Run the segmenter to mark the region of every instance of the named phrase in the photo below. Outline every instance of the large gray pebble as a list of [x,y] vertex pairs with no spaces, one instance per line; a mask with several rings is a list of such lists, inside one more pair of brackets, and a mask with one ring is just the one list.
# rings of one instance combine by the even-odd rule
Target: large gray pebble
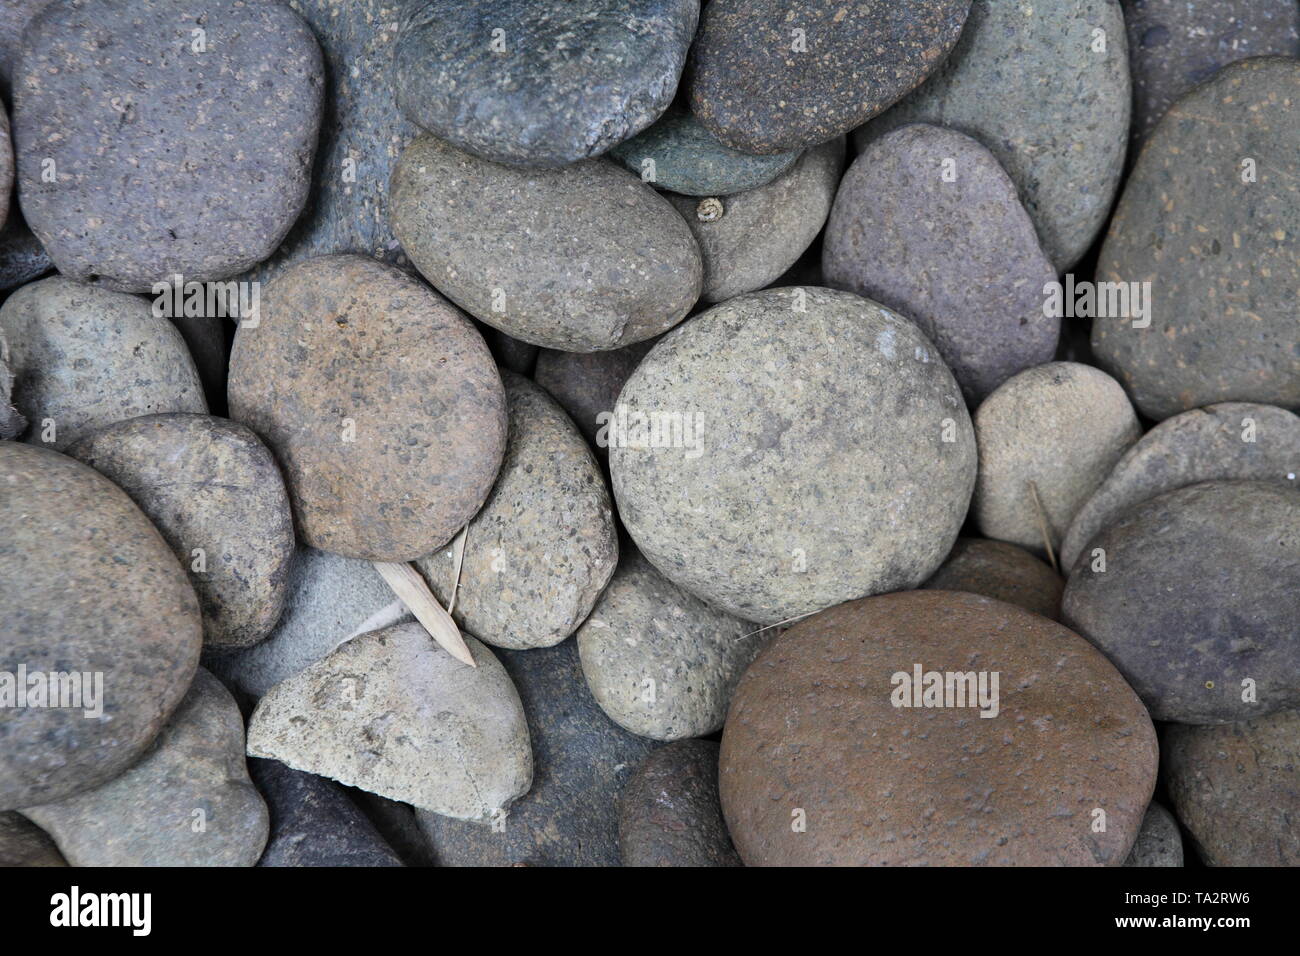
[[[567,415],[539,386],[508,372],[504,377],[509,421],[506,454],[496,482],[483,507],[468,524],[453,615],[460,626],[488,644],[515,649],[556,645],[574,632],[590,612],[618,564],[618,543],[610,497],[600,466]],[[445,607],[456,585],[456,541],[446,548],[415,562]]]
[[516,169],[479,159],[425,135],[407,147],[392,176],[390,211],[393,227],[409,257],[429,282],[477,318],[521,340],[550,348],[583,352],[612,349],[652,337],[681,321],[699,297],[703,272],[699,250],[691,231],[669,202],[633,174],[606,160],[593,160],[546,172]]
[[149,303],[142,298],[90,286],[58,276],[27,285],[11,295],[0,309],[0,331],[8,342],[10,368],[14,377],[13,402],[31,425],[25,440],[60,450],[96,428],[142,415],[172,412],[207,413],[200,377],[181,335],[168,320],[154,315]]
[[1168,809],[1153,801],[1148,807],[1136,840],[1124,865],[1128,867],[1180,867],[1184,865],[1184,853],[1181,834],[1176,820]]
[[317,774],[431,811],[470,820],[490,820],[528,790],[533,774],[527,726],[519,696],[506,672],[485,645],[466,635],[465,641],[478,667],[462,664],[435,643],[419,623],[405,623],[366,633],[345,643],[332,654],[273,688],[261,699],[248,724],[248,755],[276,759],[295,769]]
[[597,440],[608,415],[612,414],[623,386],[636,367],[654,345],[652,340],[617,349],[591,353],[575,353],[544,349],[539,352],[534,378],[560,405],[569,415],[585,438],[595,447],[597,455],[604,459],[608,453],[606,444]]
[[183,700],[146,754],[122,775],[100,787],[59,802],[24,808],[23,813],[51,834],[72,866],[255,866],[268,838],[268,809],[249,778],[244,759],[244,722],[234,699],[216,678],[200,667]]
[[1123,14],[1118,0],[1054,0],[1030,4],[1017,0],[975,0],[960,39],[951,55],[920,88],[856,134],[860,146],[892,129],[918,121],[944,125],[975,137],[990,149],[1015,182],[1045,248],[1058,271],[1066,271],[1083,256],[1106,221],[1121,176],[1128,137],[1131,97],[1129,66]]
[[206,647],[213,648],[242,647],[257,643],[272,630],[283,608],[287,568],[295,545],[287,494],[276,463],[267,449],[245,426],[209,416],[171,414],[140,417],[105,427],[80,439],[67,451],[123,488],[167,539],[195,589],[203,615]]
[[[618,402],[627,409],[628,430],[609,451],[618,514],[644,554],[668,579],[722,610],[766,625],[870,594],[917,586],[934,572],[950,549],[965,516],[976,474],[975,439],[959,388],[943,361],[913,323],[857,295],[817,288],[791,288],[746,294],[716,306],[663,337],[628,380]],[[640,421],[658,425],[657,435],[635,425]]]
[[1017,196],[1016,188],[993,155],[974,139],[952,130],[918,123],[895,131],[871,143],[850,168],[839,188],[828,224],[822,259],[827,282],[881,302],[915,321],[936,346],[955,375],[968,402],[975,405],[1012,374],[1053,359],[1059,335],[1061,319],[1044,315],[1044,286],[1056,279],[1054,268],[1041,247],[1033,223]]
[[705,271],[701,300],[713,304],[767,286],[789,269],[819,234],[829,214],[844,163],[844,140],[838,138],[806,151],[793,166],[770,183],[736,195],[702,200],[689,196],[672,195],[668,197],[690,227],[700,247]]
[[704,740],[681,740],[655,750],[640,764],[620,795],[620,852],[624,867],[716,867],[744,865],[731,843],[722,814],[718,792],[719,744]]

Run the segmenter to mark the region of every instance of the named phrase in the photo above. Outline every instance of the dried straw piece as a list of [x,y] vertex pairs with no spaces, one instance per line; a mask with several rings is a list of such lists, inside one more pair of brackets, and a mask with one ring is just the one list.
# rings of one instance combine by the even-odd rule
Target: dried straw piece
[[436,642],[458,660],[472,667],[477,666],[457,627],[448,612],[442,608],[415,567],[408,563],[374,562],[376,568],[396,595],[401,599]]
[[461,575],[469,525],[467,523],[461,530],[454,542],[454,566],[453,585],[451,591],[451,595],[447,609],[449,615],[453,613],[460,585]]
[[1036,512],[1040,532],[1053,570],[1059,573],[1059,569],[1045,514],[1035,482],[1029,481],[1028,486],[1032,496]]

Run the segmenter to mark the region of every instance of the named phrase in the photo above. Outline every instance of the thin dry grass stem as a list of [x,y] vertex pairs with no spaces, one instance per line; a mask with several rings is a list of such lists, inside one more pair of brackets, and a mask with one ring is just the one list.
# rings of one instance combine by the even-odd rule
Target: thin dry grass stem
[[770,629],[793,623],[818,613],[817,611],[813,611],[770,624],[742,635],[742,639],[758,634]]
[[1043,508],[1035,482],[1031,480],[1028,485],[1034,505],[1040,532],[1053,570],[1059,574],[1059,568],[1053,546],[1044,508]]
[[464,557],[468,531],[468,524],[461,529],[454,543],[454,567],[453,584],[447,610],[448,615],[453,614],[460,585]]
[[408,563],[374,562],[375,567],[395,594],[402,600],[434,640],[456,659],[472,667],[477,666],[456,625],[446,610],[439,604],[426,583],[414,566]]

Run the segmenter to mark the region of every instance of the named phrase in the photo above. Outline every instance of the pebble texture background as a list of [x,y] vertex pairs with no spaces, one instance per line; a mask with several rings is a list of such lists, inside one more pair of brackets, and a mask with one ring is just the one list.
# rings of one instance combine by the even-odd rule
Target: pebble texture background
[[1182,867],[1184,863],[1184,853],[1181,835],[1177,821],[1169,811],[1159,804],[1152,802],[1146,811],[1137,839],[1124,865],[1128,867]]
[[1054,620],[1059,619],[1064,581],[1051,567],[1027,551],[1005,542],[974,538],[959,538],[944,563],[922,587],[926,589],[969,592],[1012,604]]

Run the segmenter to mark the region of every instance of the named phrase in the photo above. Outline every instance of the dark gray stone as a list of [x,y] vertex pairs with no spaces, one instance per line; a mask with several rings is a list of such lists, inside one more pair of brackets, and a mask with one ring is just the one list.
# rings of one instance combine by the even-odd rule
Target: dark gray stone
[[601,426],[600,414],[613,412],[620,392],[628,377],[653,346],[655,339],[617,349],[591,353],[575,353],[544,349],[540,350],[534,375],[535,381],[549,392],[565,410],[602,459],[607,458],[608,450],[605,444],[598,444],[596,440]]
[[53,269],[53,264],[42,246],[27,226],[15,201],[7,223],[0,232],[0,292],[28,283]]
[[50,837],[38,827],[16,812],[0,812],[0,867],[65,867],[67,863]]
[[412,0],[405,9],[394,53],[394,86],[399,107],[410,120],[460,149],[496,162],[535,167],[555,167],[598,155],[651,125],[672,102],[699,16],[699,0]]
[[691,739],[668,744],[649,755],[629,779],[620,797],[620,851],[624,867],[731,867],[743,865],[731,842],[722,815],[718,792],[719,745],[711,741]]
[[184,339],[201,381],[208,407],[215,414],[223,413],[226,405],[229,346],[226,335],[226,322],[221,316],[175,316],[170,319]]
[[1182,867],[1184,863],[1184,853],[1181,834],[1177,821],[1170,812],[1158,803],[1152,802],[1145,813],[1137,838],[1124,865],[1128,867]]
[[0,4],[0,99],[11,103],[11,78],[16,67],[21,47],[22,34],[27,23],[51,1],[49,0],[3,0]]
[[14,158],[10,136],[10,129],[8,117],[4,104],[0,101],[0,227],[6,225],[14,181]]

